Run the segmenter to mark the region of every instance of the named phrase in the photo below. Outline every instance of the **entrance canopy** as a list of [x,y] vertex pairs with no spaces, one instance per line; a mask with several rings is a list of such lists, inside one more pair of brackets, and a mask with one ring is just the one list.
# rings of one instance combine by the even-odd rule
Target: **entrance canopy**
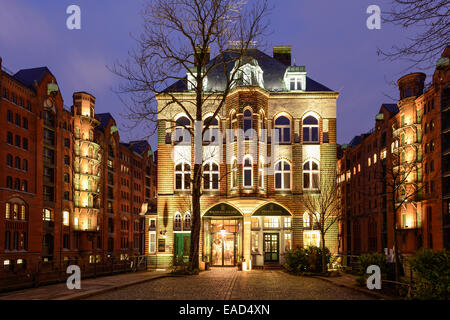
[[215,218],[213,217],[224,218],[236,218],[234,217],[242,218],[242,215],[237,209],[230,205],[225,203],[221,203],[216,205],[206,212],[203,216],[204,217]]
[[254,216],[291,216],[291,214],[283,207],[275,203],[268,203],[257,209],[253,215]]

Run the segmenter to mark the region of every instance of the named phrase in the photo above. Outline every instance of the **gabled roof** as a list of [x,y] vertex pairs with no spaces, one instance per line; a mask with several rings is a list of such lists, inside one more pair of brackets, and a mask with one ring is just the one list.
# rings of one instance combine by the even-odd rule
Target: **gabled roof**
[[[248,49],[247,56],[256,59],[263,72],[264,86],[265,89],[272,92],[281,92],[285,91],[284,77],[287,67],[283,63],[261,51],[257,49]],[[213,67],[208,74],[207,91],[223,91],[226,83],[223,70],[223,64]],[[226,63],[228,75],[234,67],[235,62],[240,53],[232,50],[228,50],[223,53],[223,61],[221,56],[217,56],[206,64],[206,68],[222,62]],[[306,91],[334,91],[312,79],[307,76],[306,79]],[[166,92],[182,92],[187,90],[187,78],[177,81],[165,89]]]
[[94,118],[101,122],[100,123],[98,127],[100,130],[104,131],[107,126],[110,119],[114,119],[110,113],[96,113]]
[[34,82],[40,83],[43,78],[47,73],[51,74],[50,70],[46,67],[37,67],[39,68],[23,69],[21,70],[16,73],[13,77],[17,79],[17,80],[25,85],[30,88],[33,88]]
[[147,147],[147,146],[151,149],[150,145],[149,145],[148,141],[144,140],[140,140],[138,141],[130,141],[129,146],[130,144],[131,149],[137,153],[142,155],[145,151]]
[[393,115],[397,114],[399,111],[397,104],[382,104],[381,108],[382,107],[383,107]]

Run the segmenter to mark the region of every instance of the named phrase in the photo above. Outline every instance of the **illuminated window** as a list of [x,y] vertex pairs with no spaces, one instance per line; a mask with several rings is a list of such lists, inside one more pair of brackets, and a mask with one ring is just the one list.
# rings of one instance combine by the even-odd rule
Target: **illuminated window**
[[280,160],[282,161],[277,162],[275,166],[275,189],[291,189],[291,167],[289,163],[285,160]]
[[51,210],[46,208],[44,208],[43,211],[43,220],[46,221],[53,221],[53,215]]
[[279,218],[277,217],[264,217],[263,224],[264,228],[268,229],[279,228]]
[[320,247],[320,231],[316,230],[307,230],[309,231],[304,231],[304,247],[314,246],[319,247]]
[[303,164],[303,177],[304,183],[303,188],[306,189],[319,189],[319,166],[317,162],[313,160],[309,160]]
[[285,217],[284,220],[284,228],[288,229],[291,228],[292,223],[291,221],[291,217]]
[[69,226],[69,212],[67,211],[63,211],[63,225],[68,226]]
[[285,251],[288,251],[292,249],[292,237],[291,233],[285,233],[284,236],[284,243]]
[[371,159],[369,156],[368,161],[368,165],[370,168],[371,164]]
[[377,161],[377,154],[374,154],[373,158],[374,156],[374,161],[373,159],[374,163],[374,165]]
[[10,203],[6,203],[5,215],[5,219],[10,219],[11,217],[11,210]]
[[21,210],[20,219],[22,220],[26,220],[26,210],[25,205],[21,205]]

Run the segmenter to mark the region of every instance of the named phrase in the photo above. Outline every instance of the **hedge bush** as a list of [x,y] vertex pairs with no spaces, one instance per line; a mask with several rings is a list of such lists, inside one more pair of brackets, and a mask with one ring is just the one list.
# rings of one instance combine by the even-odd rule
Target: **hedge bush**
[[411,298],[428,300],[433,299],[442,300],[446,300],[450,299],[450,251],[446,250],[438,251],[434,251],[430,249],[423,249],[417,252],[409,261],[414,275],[413,288],[411,295]]
[[[287,252],[285,260],[286,261],[285,266],[288,271],[295,274],[306,273],[310,272],[313,273],[322,273],[322,248],[311,246],[307,248],[298,248]],[[325,252],[326,264],[330,263],[331,254],[328,248],[325,248]]]

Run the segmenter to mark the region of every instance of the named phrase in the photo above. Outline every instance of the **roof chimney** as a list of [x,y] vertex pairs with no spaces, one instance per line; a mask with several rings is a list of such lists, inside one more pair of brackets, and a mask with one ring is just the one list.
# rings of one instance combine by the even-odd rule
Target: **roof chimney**
[[274,46],[273,49],[273,58],[284,64],[286,66],[290,66],[291,64],[291,51],[292,47],[290,46]]

